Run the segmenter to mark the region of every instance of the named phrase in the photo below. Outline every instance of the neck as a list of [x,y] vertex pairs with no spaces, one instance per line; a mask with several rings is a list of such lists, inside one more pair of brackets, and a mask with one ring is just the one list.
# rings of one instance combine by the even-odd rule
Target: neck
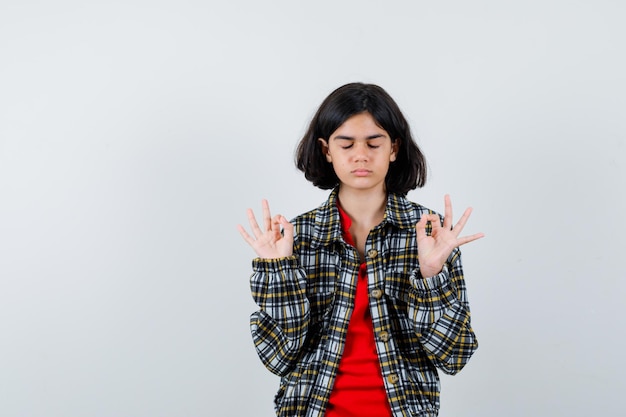
[[354,223],[372,228],[381,222],[383,218],[387,201],[387,194],[385,190],[381,188],[380,191],[374,192],[370,191],[366,192],[340,187],[338,195],[339,201],[343,210],[347,213]]

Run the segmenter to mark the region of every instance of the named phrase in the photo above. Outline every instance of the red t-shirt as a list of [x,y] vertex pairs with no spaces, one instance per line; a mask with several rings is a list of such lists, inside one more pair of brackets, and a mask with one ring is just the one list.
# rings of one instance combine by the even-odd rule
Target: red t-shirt
[[[355,298],[355,304],[348,327],[343,355],[340,361],[338,371],[333,389],[331,393],[325,417],[379,417],[392,416],[391,410],[387,398],[383,380],[379,365],[368,298],[368,285],[366,264],[362,262],[360,266]],[[344,241],[354,246],[354,241],[349,231],[351,224],[351,218],[338,206],[341,218]]]

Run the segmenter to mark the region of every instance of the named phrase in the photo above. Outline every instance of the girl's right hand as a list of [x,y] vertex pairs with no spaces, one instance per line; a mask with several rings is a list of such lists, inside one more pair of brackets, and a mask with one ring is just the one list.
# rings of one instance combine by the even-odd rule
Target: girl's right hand
[[[291,256],[293,252],[293,241],[294,227],[283,215],[277,215],[272,218],[267,200],[262,200],[263,218],[263,231],[259,226],[252,210],[248,208],[247,212],[250,225],[254,237],[250,236],[242,225],[238,225],[238,230],[243,238],[254,250],[259,258],[272,259],[287,257]],[[283,230],[281,231],[281,225]]]

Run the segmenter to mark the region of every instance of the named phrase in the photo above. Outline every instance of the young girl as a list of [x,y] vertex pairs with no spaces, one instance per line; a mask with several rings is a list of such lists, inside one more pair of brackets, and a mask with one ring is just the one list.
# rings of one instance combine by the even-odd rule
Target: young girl
[[330,94],[320,106],[297,150],[296,165],[314,185],[332,191],[322,205],[289,221],[281,215],[271,216],[267,200],[262,203],[262,225],[258,224],[252,210],[248,210],[251,235],[239,224],[240,234],[259,256],[253,260],[252,295],[260,310],[251,315],[251,333],[260,359],[269,370],[282,377],[274,405],[278,416],[334,417],[437,416],[439,407],[439,381],[437,369],[449,374],[460,372],[478,346],[472,330],[459,246],[482,237],[482,233],[459,237],[472,211],[468,208],[453,228],[450,197],[445,196],[445,217],[405,199],[407,192],[425,184],[426,164],[422,153],[412,138],[408,124],[395,102],[381,87],[369,84],[353,83],[341,87]]

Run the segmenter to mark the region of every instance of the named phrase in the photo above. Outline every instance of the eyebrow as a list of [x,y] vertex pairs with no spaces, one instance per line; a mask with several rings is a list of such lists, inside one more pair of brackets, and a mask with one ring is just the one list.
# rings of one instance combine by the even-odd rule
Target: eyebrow
[[[350,136],[338,135],[340,136],[336,136],[332,139],[351,140],[355,140],[355,138]],[[386,136],[382,134],[375,134],[373,135],[368,136],[364,139],[369,140],[375,139],[379,138],[384,137]]]

